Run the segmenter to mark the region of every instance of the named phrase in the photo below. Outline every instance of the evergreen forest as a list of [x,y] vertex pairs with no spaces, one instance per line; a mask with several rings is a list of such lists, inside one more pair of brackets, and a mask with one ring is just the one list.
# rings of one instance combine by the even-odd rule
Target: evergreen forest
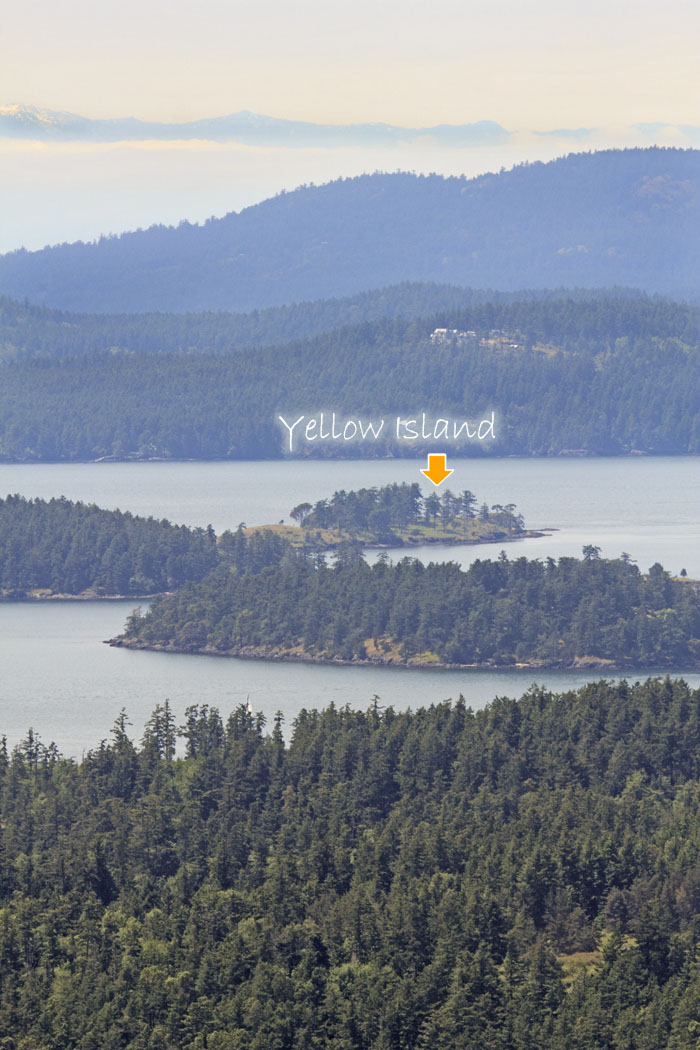
[[[129,596],[132,609],[115,648],[240,658],[215,665],[237,677],[245,659],[357,665],[327,675],[367,677],[365,664],[400,669],[458,669],[469,693],[475,670],[526,669],[528,680],[549,667],[609,677],[557,694],[534,682],[520,699],[500,695],[476,712],[464,695],[413,710],[368,696],[366,710],[310,699],[286,725],[281,694],[265,708],[211,706],[199,678],[180,722],[164,690],[144,689],[152,714],[136,734],[124,707],[100,743],[76,759],[29,729],[0,724],[0,1050],[698,1050],[700,1039],[700,690],[664,672],[700,670],[700,582],[629,557],[603,558],[594,535],[576,557],[530,559],[501,552],[469,565],[364,557],[363,547],[519,540],[528,535],[515,503],[482,504],[474,493],[413,484],[345,490],[289,509],[294,526],[189,527],[62,498],[0,498],[0,601]],[[382,172],[306,186],[221,218],[0,255],[0,462],[21,464],[159,460],[273,460],[318,457],[525,457],[700,455],[700,150],[652,148],[582,153],[473,178]],[[369,440],[334,437],[335,417],[389,423]],[[100,649],[117,663],[210,666],[207,662]],[[400,435],[395,418],[443,420],[442,437]],[[294,450],[282,419],[316,419],[333,417],[330,436],[300,426]],[[458,424],[490,419],[493,440],[454,435]],[[61,688],[49,686],[45,700],[60,703]]]
[[30,731],[16,748],[0,747],[0,1037],[6,1050],[453,1050],[458,1047],[523,1050],[696,1050],[700,1025],[700,832],[700,693],[677,679],[590,684],[577,692],[556,696],[534,685],[519,701],[501,697],[474,714],[461,698],[412,712],[384,709],[376,699],[365,712],[333,707],[298,714],[285,741],[281,715],[270,725],[243,705],[226,715],[208,706],[192,705],[178,727],[168,703],[156,705],[139,745],[131,740],[123,711],[106,740],[76,763]]

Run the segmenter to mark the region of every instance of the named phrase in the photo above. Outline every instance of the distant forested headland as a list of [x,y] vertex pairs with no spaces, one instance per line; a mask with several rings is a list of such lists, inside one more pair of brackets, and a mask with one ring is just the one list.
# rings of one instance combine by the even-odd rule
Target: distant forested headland
[[453,563],[426,565],[409,557],[395,564],[382,560],[367,566],[356,546],[339,547],[334,564],[299,549],[273,550],[267,564],[250,572],[245,567],[247,537],[240,531],[231,537],[233,561],[199,583],[185,585],[176,592],[155,600],[147,613],[130,616],[124,635],[112,643],[128,647],[274,659],[423,666],[520,666],[695,667],[700,663],[700,595],[696,582],[674,579],[657,563],[645,575],[626,557],[603,561],[594,545],[585,546],[583,559],[509,560],[504,551],[496,561],[477,561],[465,572]]
[[[498,455],[557,455],[684,454],[700,452],[700,313],[696,308],[636,296],[583,299],[572,298],[483,303],[428,318],[378,320],[339,328],[282,346],[214,354],[193,348],[189,353],[128,352],[121,350],[61,358],[45,353],[3,364],[0,387],[0,458],[9,461],[61,461],[145,458],[245,459],[280,458],[285,437],[277,415],[337,408],[345,415],[425,412],[474,419],[497,411],[496,439],[489,451]],[[388,431],[376,442],[318,444],[310,455],[416,455],[429,449],[423,441],[395,441]],[[480,442],[462,442],[462,455],[486,454]]]
[[597,683],[560,696],[535,687],[519,700],[502,698],[474,714],[461,699],[412,712],[397,712],[374,702],[366,712],[335,708],[300,712],[285,743],[281,715],[267,729],[263,715],[192,705],[179,728],[167,703],[156,706],[139,745],[132,743],[123,711],[106,740],[76,764],[30,732],[12,752],[0,746],[0,992],[4,1045],[55,1050],[175,1048],[179,1050],[453,1050],[464,1047],[512,1050],[696,1050],[700,1015],[700,965],[697,948],[700,913],[700,692],[679,681],[655,679],[638,685]]

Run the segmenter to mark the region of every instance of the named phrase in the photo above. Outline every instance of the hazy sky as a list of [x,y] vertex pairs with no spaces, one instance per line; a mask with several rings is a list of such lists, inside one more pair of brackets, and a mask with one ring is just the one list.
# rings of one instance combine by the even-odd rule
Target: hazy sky
[[[131,115],[149,119],[184,120],[249,109],[274,116],[322,122],[384,121],[412,126],[494,119],[510,130],[593,127],[609,129],[592,145],[626,145],[629,125],[639,122],[700,123],[697,46],[700,35],[700,5],[694,0],[589,0],[584,4],[567,0],[425,0],[232,0],[119,0],[28,0],[6,6],[0,28],[0,103],[20,103],[102,117]],[[237,208],[285,186],[376,167],[469,171],[508,165],[526,156],[555,155],[556,145],[512,145],[499,156],[362,155],[359,151],[299,151],[220,149],[79,148],[1,144],[0,153],[5,220],[0,250],[156,221],[198,217]],[[28,194],[34,195],[33,207],[21,208]]]
[[3,16],[0,98],[99,115],[125,114],[177,119],[247,108],[299,119],[334,121],[381,120],[408,124],[493,118],[503,123],[548,126],[657,120],[698,122],[697,52],[700,35],[700,7],[695,0],[531,0],[326,0],[199,0],[98,0],[28,0],[6,6]]

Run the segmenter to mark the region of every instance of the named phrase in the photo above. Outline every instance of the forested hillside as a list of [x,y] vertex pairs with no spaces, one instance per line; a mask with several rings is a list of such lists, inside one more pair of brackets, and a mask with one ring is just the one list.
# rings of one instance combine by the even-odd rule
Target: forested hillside
[[[673,579],[657,563],[644,576],[626,555],[616,560],[601,560],[596,546],[586,546],[583,559],[509,560],[503,551],[497,561],[476,561],[464,572],[454,563],[426,565],[409,557],[394,565],[383,560],[367,566],[356,546],[339,550],[333,567],[311,552],[287,551],[277,563],[252,572],[226,567],[202,581],[155,600],[146,614],[131,616],[120,644],[138,648],[331,662],[488,666],[540,665],[557,666],[598,665],[657,668],[694,667],[700,664],[700,594],[695,583]],[[245,539],[239,532],[231,541],[244,550]]]
[[498,289],[575,286],[629,286],[679,296],[697,296],[697,276],[700,264],[700,151],[651,148],[575,154],[544,164],[537,162],[472,179],[403,173],[363,175],[320,186],[306,186],[199,226],[184,221],[177,227],[154,227],[89,243],[63,244],[37,252],[17,251],[0,257],[0,294],[62,309],[103,313],[220,310],[246,311],[287,303],[349,295],[403,281],[429,281]]
[[[375,416],[424,412],[474,420],[494,410],[497,417],[496,439],[487,450],[500,455],[667,453],[700,452],[700,328],[698,311],[663,300],[629,298],[483,304],[425,320],[385,320],[338,329],[301,342],[236,355],[108,353],[59,361],[40,359],[4,365],[0,387],[0,458],[11,460],[86,460],[102,458],[276,458],[282,456],[285,432],[279,419],[337,406],[347,418],[358,412]],[[421,441],[395,442],[389,425],[379,440],[365,443],[316,442],[313,455],[415,455],[426,448]],[[474,333],[465,339],[431,341],[430,334],[437,326]],[[462,443],[463,454],[483,454],[482,442]]]
[[[469,308],[487,303],[490,307],[533,300],[619,299],[622,312],[628,311],[627,301],[644,298],[630,289],[563,289],[501,292],[427,283],[407,282],[345,298],[298,303],[240,314],[219,311],[194,314],[76,314],[0,297],[0,360],[35,357],[55,358],[98,354],[105,351],[164,352],[223,354],[250,347],[274,346],[309,337],[341,327],[388,318],[414,319],[460,315]],[[699,312],[684,307],[672,307],[696,325]],[[657,302],[652,310],[656,316],[663,307]],[[473,323],[486,323],[478,312]]]
[[0,749],[0,1005],[5,1045],[45,1050],[177,1048],[181,1050],[448,1050],[463,1047],[515,1050],[696,1050],[700,1021],[699,906],[700,694],[677,680],[634,685],[597,683],[559,697],[534,687],[520,700],[500,699],[475,715],[461,700],[410,713],[390,709],[302,711],[284,742],[280,717],[266,731],[263,716],[191,706],[181,730],[184,757],[175,757],[177,730],[169,705],[156,707],[140,746],[133,745],[122,713],[108,739],[76,765],[30,733],[11,755]]

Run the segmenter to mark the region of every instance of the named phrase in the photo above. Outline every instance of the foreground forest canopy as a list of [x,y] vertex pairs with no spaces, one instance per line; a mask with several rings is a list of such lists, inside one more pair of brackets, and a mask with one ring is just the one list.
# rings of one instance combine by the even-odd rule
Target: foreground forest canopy
[[227,310],[246,311],[293,302],[349,295],[402,281],[432,281],[489,288],[630,286],[680,297],[697,296],[700,245],[694,232],[700,225],[700,150],[650,148],[573,154],[547,163],[524,163],[508,171],[471,178],[381,172],[298,189],[200,226],[185,221],[176,227],[159,226],[101,239],[94,244],[63,244],[36,252],[16,251],[0,257],[0,293],[60,309],[110,313],[117,312]]
[[412,713],[383,710],[376,701],[365,713],[337,708],[299,713],[286,744],[279,715],[271,727],[241,706],[224,719],[214,708],[191,706],[179,731],[184,756],[176,757],[178,730],[168,704],[156,707],[139,747],[132,742],[122,713],[108,740],[75,764],[31,734],[10,754],[0,749],[0,1008],[5,1046],[40,1050],[271,1050],[452,1050],[463,1046],[497,1050],[696,1050],[700,1018],[700,965],[696,948],[700,918],[700,694],[681,681],[655,679],[640,685],[592,683],[578,692],[555,696],[534,686],[521,700],[499,699],[475,714],[459,699]]
[[510,560],[503,551],[497,561],[475,561],[466,572],[453,563],[427,565],[408,557],[393,565],[384,558],[369,566],[353,544],[339,549],[332,567],[320,556],[290,547],[275,550],[264,567],[245,570],[246,539],[240,532],[231,537],[239,568],[226,565],[202,581],[155,600],[147,613],[130,616],[124,636],[113,643],[130,647],[289,659],[430,665],[509,666],[520,664],[567,666],[598,664],[655,668],[694,667],[700,662],[700,594],[696,583],[674,579],[657,562],[644,576],[626,555],[616,560],[602,560],[595,545],[584,547],[584,559]]
[[[681,454],[700,452],[700,313],[695,309],[666,301],[627,296],[582,300],[577,298],[484,303],[419,320],[386,319],[339,328],[286,345],[231,353],[161,353],[109,352],[56,359],[49,355],[3,364],[0,387],[0,458],[17,461],[158,458],[240,459],[281,458],[287,433],[279,420],[334,407],[345,418],[428,414],[475,421],[496,412],[495,442],[463,441],[456,444],[460,455]],[[414,456],[436,447],[424,441],[396,441],[389,425],[378,440],[360,442],[326,441],[304,446],[299,454],[329,456]],[[432,338],[440,328],[449,335]]]

